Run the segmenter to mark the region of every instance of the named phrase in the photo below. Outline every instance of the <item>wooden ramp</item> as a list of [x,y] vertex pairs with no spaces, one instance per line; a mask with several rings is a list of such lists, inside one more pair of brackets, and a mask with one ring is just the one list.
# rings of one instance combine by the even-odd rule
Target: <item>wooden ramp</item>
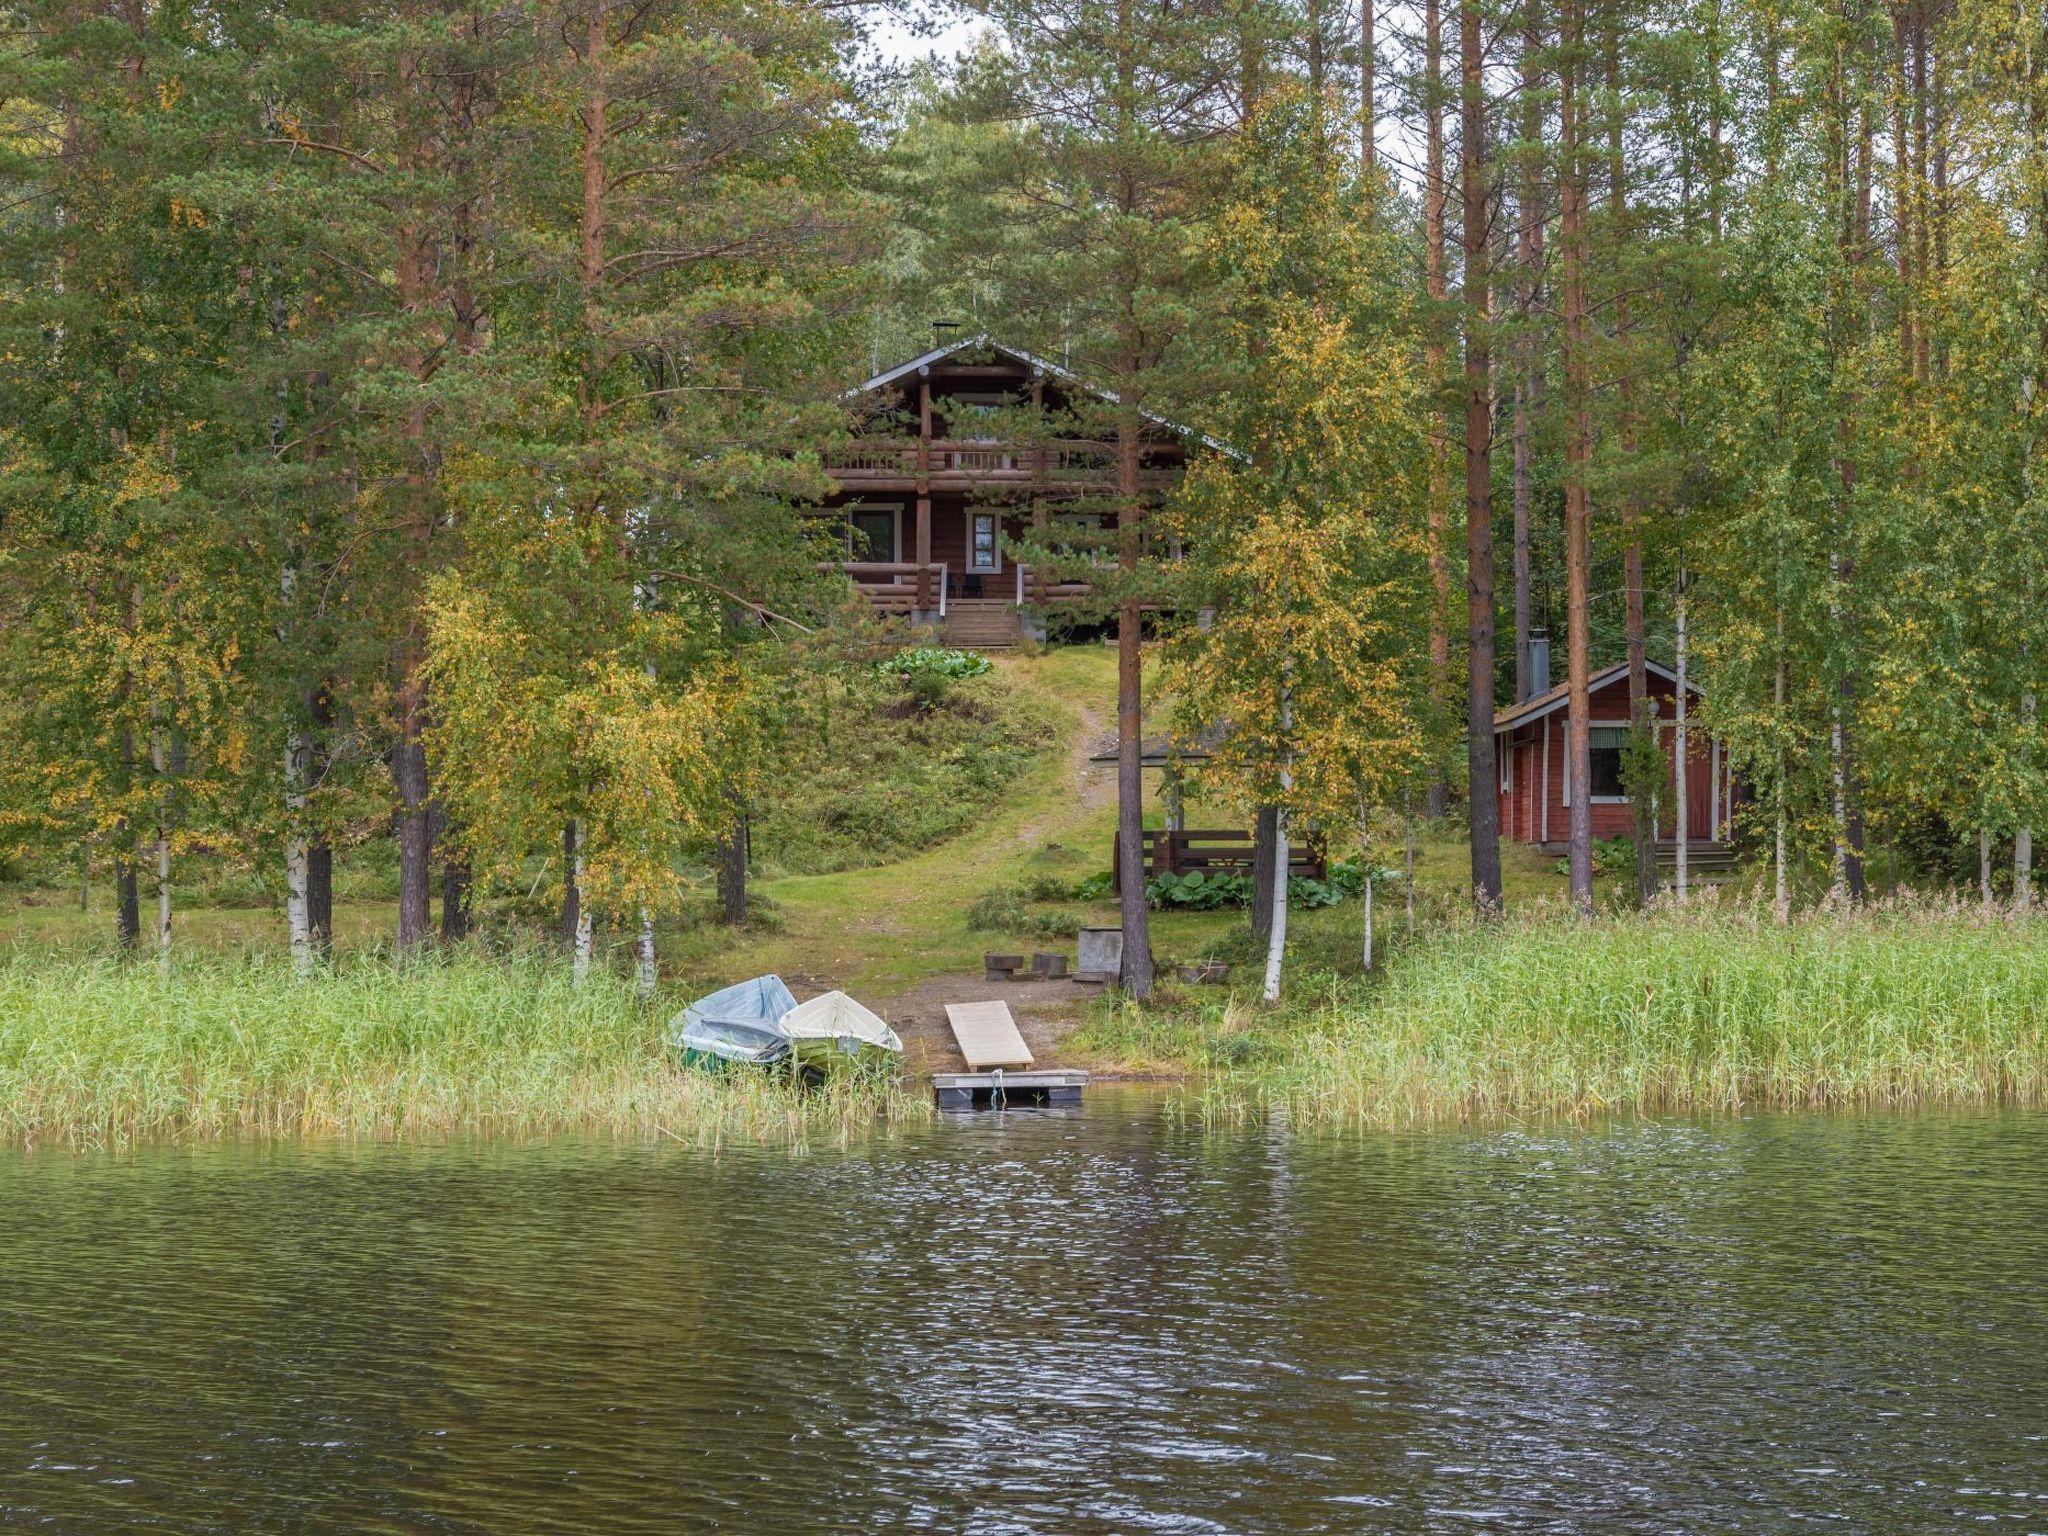
[[978,1072],[993,1068],[1029,1067],[1034,1060],[1022,1038],[1007,1004],[999,1001],[945,1005],[945,1009],[953,1034],[970,1071]]

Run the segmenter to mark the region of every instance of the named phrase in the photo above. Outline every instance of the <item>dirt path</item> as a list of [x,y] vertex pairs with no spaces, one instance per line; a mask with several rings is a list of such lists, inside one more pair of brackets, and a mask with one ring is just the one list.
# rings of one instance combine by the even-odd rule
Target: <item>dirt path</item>
[[[907,1064],[916,1074],[966,1070],[944,1011],[947,1004],[999,1000],[1008,1004],[1037,1065],[1052,1065],[1058,1042],[1080,1023],[1087,1003],[1101,995],[1101,988],[1067,979],[987,981],[985,969],[927,977],[879,1005],[904,1040]],[[1016,826],[1009,840],[1025,856],[1043,846],[1055,833],[1070,834],[1076,820],[1094,821],[1106,807],[1113,815],[1116,789],[1114,765],[1090,761],[1101,748],[1106,714],[1095,706],[1081,705],[1065,756],[1064,771],[1072,799]]]
[[[865,1000],[899,1029],[913,1070],[962,1070],[943,1011],[948,1002],[999,1000],[1009,1003],[1035,1056],[1052,1061],[1058,1039],[1077,1025],[1087,1002],[1100,991],[1069,981],[987,983],[981,960],[992,939],[966,926],[970,907],[985,894],[1044,872],[1069,880],[1108,865],[1115,814],[1115,767],[1089,761],[1102,746],[1115,689],[1114,654],[1103,648],[1073,647],[1035,657],[1002,660],[1010,675],[1066,710],[1061,753],[1021,780],[980,829],[898,863],[828,875],[792,877],[762,883],[779,916],[779,928],[701,958],[707,977],[779,972],[801,998],[838,986]],[[1074,955],[1073,938],[1036,946]]]

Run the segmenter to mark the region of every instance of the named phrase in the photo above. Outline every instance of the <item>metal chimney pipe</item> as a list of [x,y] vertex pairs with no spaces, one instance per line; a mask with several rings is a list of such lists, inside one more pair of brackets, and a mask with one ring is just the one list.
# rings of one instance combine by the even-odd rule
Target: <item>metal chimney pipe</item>
[[1547,691],[1551,685],[1550,662],[1550,643],[1546,632],[1532,631],[1529,640],[1529,673],[1528,692],[1520,702],[1524,702]]

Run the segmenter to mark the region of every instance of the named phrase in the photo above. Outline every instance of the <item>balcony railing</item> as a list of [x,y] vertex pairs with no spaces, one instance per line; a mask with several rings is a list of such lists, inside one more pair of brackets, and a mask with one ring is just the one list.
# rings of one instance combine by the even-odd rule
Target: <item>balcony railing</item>
[[[1055,481],[1110,483],[1116,475],[1114,444],[1075,440],[1034,443],[935,439],[927,443],[914,440],[862,441],[829,451],[824,458],[827,471],[843,483],[856,484],[878,480],[911,480],[927,477],[1020,482]],[[1149,488],[1169,481],[1175,471],[1155,465],[1141,468],[1140,482]]]
[[[914,562],[823,561],[816,567],[823,572],[836,571],[851,577],[859,590],[878,609],[885,612],[937,611],[943,617],[947,604],[950,566],[940,561],[921,565]],[[1010,596],[1016,605],[1042,608],[1087,597],[1091,587],[1085,581],[1049,579],[1043,572],[1020,562],[1012,562],[1010,583],[997,576],[983,588],[987,596]]]

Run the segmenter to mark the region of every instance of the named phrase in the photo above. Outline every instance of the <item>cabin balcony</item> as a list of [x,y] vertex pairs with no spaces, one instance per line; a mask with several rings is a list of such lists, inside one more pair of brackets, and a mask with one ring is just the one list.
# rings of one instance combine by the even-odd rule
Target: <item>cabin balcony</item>
[[966,572],[950,562],[858,561],[823,561],[816,567],[822,572],[838,572],[851,578],[857,589],[878,612],[930,618],[943,623],[956,604],[981,612],[993,605],[1042,611],[1086,597],[1090,589],[1087,582],[1049,580],[1026,564],[1011,562],[998,572]]
[[[1115,444],[1074,440],[1024,444],[983,440],[867,439],[827,452],[823,466],[844,492],[924,490],[929,492],[962,491],[1007,485],[1023,489],[1097,491],[1113,489],[1116,481]],[[1167,489],[1178,478],[1179,468],[1151,464],[1140,469],[1139,488],[1149,493]]]

